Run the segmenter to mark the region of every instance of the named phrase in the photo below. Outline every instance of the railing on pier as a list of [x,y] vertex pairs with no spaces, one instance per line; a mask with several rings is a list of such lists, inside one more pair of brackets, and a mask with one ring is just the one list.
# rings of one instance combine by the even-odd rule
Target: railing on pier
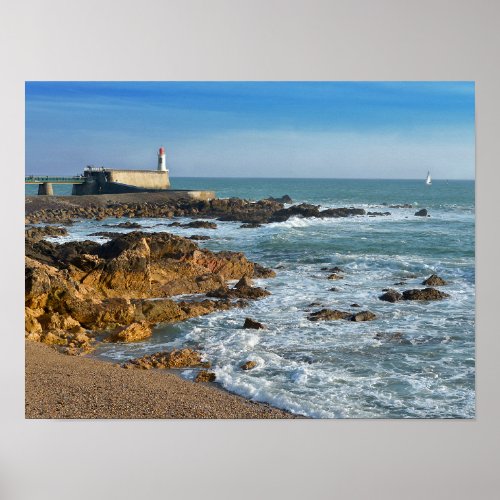
[[32,175],[28,176],[25,176],[25,184],[44,184],[48,183],[53,184],[84,184],[85,180],[84,176],[61,177],[45,176],[37,176]]

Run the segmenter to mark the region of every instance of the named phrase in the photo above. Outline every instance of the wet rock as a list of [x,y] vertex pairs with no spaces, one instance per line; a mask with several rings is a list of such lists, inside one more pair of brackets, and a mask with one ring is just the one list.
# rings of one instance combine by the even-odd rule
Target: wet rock
[[401,286],[406,284],[406,282],[405,281],[402,281],[394,283],[394,286]]
[[395,290],[391,289],[389,289],[383,294],[379,296],[380,300],[389,302],[393,303],[398,301],[402,299],[403,295],[399,292]]
[[289,195],[283,195],[282,197],[278,198],[271,197],[267,198],[267,200],[276,202],[284,204],[289,204],[294,203]]
[[253,283],[251,279],[246,275],[244,275],[236,284],[234,287],[234,288],[239,289],[251,287],[253,286]]
[[441,300],[450,296],[449,294],[442,292],[431,287],[423,289],[415,289],[407,290],[403,292],[403,300],[419,300],[426,301]]
[[435,274],[433,274],[430,276],[422,282],[423,285],[427,285],[432,287],[437,286],[442,286],[447,285],[447,282],[442,278]]
[[345,278],[336,273],[333,273],[328,276],[329,281],[330,280],[341,280]]
[[345,319],[349,318],[352,314],[347,312],[336,310],[332,310],[324,308],[318,311],[312,313],[308,315],[307,319],[311,321],[324,321]]
[[253,300],[265,297],[271,295],[268,291],[262,288],[258,287],[253,287],[243,286],[239,288],[235,288],[229,289],[227,286],[223,286],[218,289],[207,293],[207,297],[210,297],[224,299],[248,299]]
[[383,342],[389,342],[402,343],[404,342],[404,338],[402,333],[400,332],[389,332],[387,333],[379,333],[375,334],[374,339]]
[[414,207],[410,204],[398,204],[394,205],[389,205],[389,208],[412,208]]
[[247,317],[244,322],[243,327],[245,329],[265,329],[265,326],[261,323],[252,319]]
[[276,276],[276,272],[273,270],[269,268],[267,268],[257,263],[253,263],[253,277],[256,278],[272,278]]
[[329,289],[329,291],[333,291],[334,292],[339,291],[339,288],[335,287],[333,287]]
[[106,342],[134,342],[142,340],[149,338],[152,334],[152,328],[148,323],[144,322],[136,322],[124,327],[119,329],[106,338]]
[[139,358],[131,359],[122,365],[123,368],[135,368],[144,369],[159,368],[163,369],[180,368],[201,367],[208,368],[210,367],[210,363],[202,361],[202,357],[200,353],[191,349],[186,348],[182,349],[175,349],[171,351],[164,351],[155,353],[150,355],[146,355]]
[[119,237],[122,233],[107,231],[97,231],[99,232],[90,233],[89,236],[97,236],[105,238],[114,238]]
[[373,313],[369,311],[362,311],[353,315],[349,318],[352,321],[358,322],[367,321],[371,321],[376,319],[376,315]]
[[425,209],[421,209],[414,214],[415,216],[426,217],[428,216],[428,211]]
[[321,270],[324,271],[328,271],[331,273],[341,273],[345,272],[340,268],[341,267],[335,266],[330,268],[328,267],[322,267]]
[[252,369],[256,367],[258,363],[252,360],[248,360],[250,361],[247,361],[242,365],[240,367],[242,370],[247,371]]
[[188,239],[195,240],[201,240],[199,241],[207,240],[211,239],[211,237],[207,235],[193,235],[188,237],[190,238]]
[[367,214],[364,209],[360,209],[351,207],[349,208],[344,207],[340,208],[333,208],[324,210],[320,212],[319,217],[330,217],[335,218],[344,217],[359,216]]
[[253,222],[255,223],[248,223],[240,225],[240,228],[249,229],[253,228],[257,228],[262,227],[262,224]]
[[208,370],[201,370],[197,375],[194,381],[198,383],[202,382],[204,383],[213,382],[217,379],[215,373],[207,371]]
[[369,212],[371,211],[367,212],[367,215],[371,217],[378,216],[389,216],[392,214],[389,212]]
[[293,216],[297,216],[306,218],[315,217],[320,217],[319,205],[314,205],[303,203],[298,205],[294,205],[290,207],[285,209],[278,210],[270,217],[269,222],[282,222],[287,220]]
[[319,302],[313,302],[311,303],[307,306],[309,308],[314,307],[318,307],[323,305]]
[[114,227],[130,229],[137,229],[142,227],[139,223],[128,221],[114,225],[110,224],[105,224],[104,226],[110,227]]
[[361,307],[359,304],[355,303],[354,303],[350,305],[350,307],[357,308]]
[[181,227],[186,228],[200,228],[211,229],[215,229],[217,228],[217,224],[213,222],[200,220],[196,220],[185,224],[182,224]]

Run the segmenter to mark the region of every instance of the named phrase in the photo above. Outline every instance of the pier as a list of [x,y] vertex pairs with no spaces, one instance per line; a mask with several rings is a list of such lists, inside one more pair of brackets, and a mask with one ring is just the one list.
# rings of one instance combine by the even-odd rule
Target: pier
[[62,184],[79,185],[83,184],[85,180],[84,176],[61,177],[45,176],[37,176],[32,175],[28,176],[25,176],[25,184],[39,184],[38,195],[53,195],[53,184]]

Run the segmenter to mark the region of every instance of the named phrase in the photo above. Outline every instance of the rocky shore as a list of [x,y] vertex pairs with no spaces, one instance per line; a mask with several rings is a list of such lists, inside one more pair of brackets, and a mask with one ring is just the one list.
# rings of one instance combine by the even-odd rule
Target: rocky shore
[[[198,352],[188,349],[159,352],[115,366],[93,360],[68,361],[62,354],[78,356],[90,353],[99,342],[132,342],[148,339],[157,324],[180,322],[190,318],[228,309],[245,307],[249,301],[258,300],[271,294],[267,289],[255,286],[252,278],[273,278],[275,272],[247,259],[242,253],[225,251],[215,253],[199,247],[194,240],[209,238],[202,236],[180,237],[167,232],[153,233],[142,232],[140,224],[131,221],[105,225],[130,229],[128,234],[112,232],[99,233],[111,239],[102,244],[91,241],[76,241],[60,244],[48,242],[46,237],[67,235],[66,225],[78,219],[153,217],[163,218],[184,217],[243,222],[242,229],[272,222],[284,221],[293,216],[322,217],[385,216],[388,212],[369,212],[353,207],[320,210],[318,206],[306,204],[284,206],[292,201],[289,197],[254,202],[238,199],[202,201],[162,199],[161,195],[131,195],[26,198],[25,267],[25,335],[27,342],[26,411],[30,417],[52,417],[145,418],[149,416],[179,418],[248,418],[279,418],[290,415],[266,407],[260,410],[246,402],[234,413],[212,408],[205,413],[198,411],[199,404],[193,399],[191,413],[184,405],[180,411],[165,410],[161,386],[181,388],[195,395],[198,384],[173,378],[165,370],[191,367],[197,371],[196,382],[213,382],[216,375],[208,370],[211,363]],[[150,371],[152,397],[160,406],[133,407],[136,403],[142,405],[142,396],[121,394],[134,400],[125,410],[116,402],[118,410],[83,404],[92,396],[74,399],[65,396],[87,390],[82,378],[96,369],[97,397],[115,401],[116,387],[103,382],[106,377],[123,386],[125,379],[134,387],[143,388],[150,374],[126,375],[122,373]],[[416,300],[440,300],[450,296],[430,287],[400,292],[388,288],[379,298],[383,301]],[[371,311],[347,312],[323,308],[307,315],[310,321],[350,320],[355,322],[376,320],[378,316]],[[170,223],[181,228],[202,228],[216,230],[218,224],[204,220],[195,220],[186,224]],[[342,268],[323,268],[329,280],[344,280]],[[265,325],[248,317],[242,328],[265,329]],[[447,283],[434,274],[421,284],[439,286]],[[254,360],[248,360],[239,369],[249,370],[257,366]],[[43,390],[38,381],[50,379],[54,386]],[[72,380],[51,377],[51,368],[54,376],[65,372]],[[62,226],[31,226],[36,223],[58,223]],[[68,375],[72,370],[83,375],[81,379]],[[168,401],[174,400],[173,392],[169,392]],[[181,300],[177,295],[190,295]],[[211,391],[209,386],[200,391]]]
[[[284,201],[289,203],[293,200],[286,196],[279,199],[266,199],[258,201],[252,201],[236,198],[201,201],[189,199],[172,199],[155,193],[139,193],[132,195],[98,195],[55,197],[26,197],[25,216],[25,223],[70,223],[75,219],[93,219],[100,220],[110,217],[126,217],[131,218],[140,217],[163,218],[184,217],[217,219],[223,221],[238,221],[244,223],[244,227],[253,227],[257,224],[287,221],[291,216],[332,218],[368,215],[364,209],[351,207],[334,208],[321,210],[319,206],[305,203],[286,207]],[[384,216],[390,213],[371,213],[370,216]],[[195,222],[191,227],[197,227]]]

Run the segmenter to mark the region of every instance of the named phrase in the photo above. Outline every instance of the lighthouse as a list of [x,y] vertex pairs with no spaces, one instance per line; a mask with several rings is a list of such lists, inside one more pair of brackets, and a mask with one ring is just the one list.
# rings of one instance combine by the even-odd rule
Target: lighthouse
[[167,171],[166,164],[166,160],[165,149],[161,146],[158,152],[158,166],[157,170],[166,172]]

